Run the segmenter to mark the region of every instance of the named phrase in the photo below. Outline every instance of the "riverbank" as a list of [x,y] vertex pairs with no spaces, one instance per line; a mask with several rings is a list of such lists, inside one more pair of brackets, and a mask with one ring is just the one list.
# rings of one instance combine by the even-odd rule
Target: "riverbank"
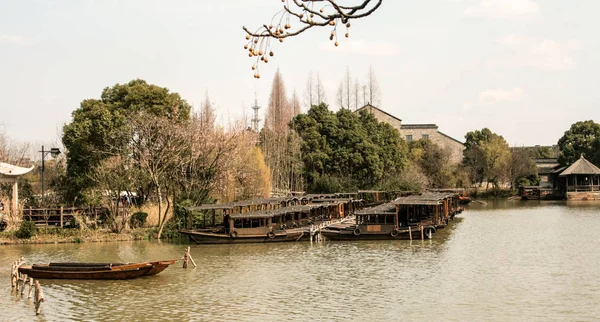
[[135,229],[119,233],[114,233],[104,230],[79,230],[71,229],[49,228],[45,229],[41,228],[31,238],[25,239],[16,238],[15,232],[0,232],[0,245],[38,244],[78,243],[91,242],[125,241],[146,240],[155,239],[155,228],[143,228]]

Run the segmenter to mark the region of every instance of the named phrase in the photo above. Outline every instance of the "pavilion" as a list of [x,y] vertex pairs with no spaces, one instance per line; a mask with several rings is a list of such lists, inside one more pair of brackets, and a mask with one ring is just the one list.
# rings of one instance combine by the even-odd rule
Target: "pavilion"
[[19,203],[18,200],[18,181],[19,177],[31,171],[35,167],[26,168],[5,163],[0,162],[0,183],[12,183],[12,192],[11,213],[14,219],[18,216]]
[[559,178],[564,178],[565,190],[565,197],[569,200],[579,200],[600,199],[600,169],[582,156],[575,162],[559,173]]

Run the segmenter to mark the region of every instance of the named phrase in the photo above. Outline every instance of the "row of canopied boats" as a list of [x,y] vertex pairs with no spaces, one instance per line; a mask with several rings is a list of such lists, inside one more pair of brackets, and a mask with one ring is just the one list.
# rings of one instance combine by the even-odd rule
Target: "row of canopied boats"
[[392,239],[418,239],[432,238],[437,229],[446,226],[451,219],[463,210],[461,195],[454,191],[429,191],[421,194],[406,192],[360,191],[356,193],[346,193],[298,196],[275,198],[256,199],[225,204],[207,204],[187,209],[189,228],[179,231],[197,243],[205,244],[299,241],[308,240],[316,232],[331,240]]

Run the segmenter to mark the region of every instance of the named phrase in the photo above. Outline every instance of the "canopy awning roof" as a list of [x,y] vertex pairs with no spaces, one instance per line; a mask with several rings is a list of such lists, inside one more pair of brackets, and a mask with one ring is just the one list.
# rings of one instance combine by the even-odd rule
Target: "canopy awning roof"
[[395,214],[396,206],[394,203],[386,203],[372,207],[369,207],[355,212],[355,215],[360,216],[377,214],[381,214],[388,215]]
[[559,174],[559,176],[576,175],[580,174],[583,175],[600,175],[600,169],[582,156],[578,160],[572,164]]
[[31,171],[35,167],[26,168],[18,166],[0,162],[0,177],[16,178],[17,177],[25,174]]
[[400,197],[394,200],[393,203],[397,205],[434,205],[441,204],[444,199],[452,197],[459,195],[455,193],[439,192],[427,192],[420,195],[415,195]]

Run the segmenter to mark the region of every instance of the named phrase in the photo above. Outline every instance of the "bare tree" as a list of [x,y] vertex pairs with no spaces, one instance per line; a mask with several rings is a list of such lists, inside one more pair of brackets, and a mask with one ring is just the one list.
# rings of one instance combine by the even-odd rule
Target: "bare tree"
[[215,111],[209,97],[208,90],[206,90],[205,94],[205,98],[201,105],[200,114],[200,118],[203,125],[209,128],[214,128],[215,123],[216,119]]
[[360,103],[360,95],[361,87],[358,81],[358,79],[355,79],[355,81],[352,94],[353,98],[354,111],[355,109],[356,111],[359,107]]
[[352,100],[352,84],[351,75],[350,71],[349,66],[347,66],[345,75],[343,79],[346,108],[351,110]]
[[340,108],[344,108],[344,87],[343,80],[340,84],[336,93],[336,97],[338,105]]
[[375,74],[374,70],[372,66],[370,66],[369,69],[367,77],[367,91],[368,103],[375,106],[378,106],[381,102],[379,87]]
[[104,160],[88,174],[90,179],[97,183],[102,192],[101,194],[103,202],[109,212],[107,222],[112,232],[119,233],[126,228],[129,217],[129,209],[125,206],[122,194],[131,195],[133,179],[133,172],[136,167],[132,167],[131,160],[126,156],[115,155]]
[[285,90],[285,84],[278,69],[274,77],[266,115],[265,118],[265,126],[271,130],[280,133],[287,132],[289,123],[291,119],[291,112]]
[[[341,4],[336,0],[292,0],[293,6],[289,6],[289,1],[283,6],[283,10],[273,16],[270,24],[264,24],[252,32],[244,26],[243,29],[246,33],[247,44],[243,48],[249,51],[249,56],[256,59],[256,63],[253,67],[255,78],[261,78],[257,68],[260,61],[267,63],[274,54],[271,48],[270,40],[275,39],[282,43],[285,38],[296,36],[315,26],[328,26],[332,28],[329,39],[338,47],[338,27],[347,29],[344,36],[349,37],[350,20],[367,17],[380,7],[382,0],[363,0],[358,4]],[[292,20],[298,23],[298,27],[292,26]]]
[[301,109],[300,102],[295,89],[290,100],[290,102],[292,113],[292,117],[293,117],[301,113]]
[[[132,153],[136,160],[139,168],[153,185],[156,191],[158,201],[159,223],[158,238],[161,237],[172,204],[175,187],[175,178],[179,175],[178,171],[184,161],[182,157],[188,151],[189,141],[186,135],[189,129],[187,127],[188,123],[176,123],[161,117],[152,117],[146,114],[141,114],[132,120],[135,135],[131,144]],[[166,201],[166,208],[161,207]]]
[[326,94],[323,83],[322,82],[320,78],[320,74],[318,72],[317,74],[315,87],[316,99],[316,104],[327,103],[327,99]]
[[304,104],[306,107],[308,109],[316,103],[316,97],[315,92],[316,88],[312,74],[310,71],[306,82],[306,86],[304,92]]

